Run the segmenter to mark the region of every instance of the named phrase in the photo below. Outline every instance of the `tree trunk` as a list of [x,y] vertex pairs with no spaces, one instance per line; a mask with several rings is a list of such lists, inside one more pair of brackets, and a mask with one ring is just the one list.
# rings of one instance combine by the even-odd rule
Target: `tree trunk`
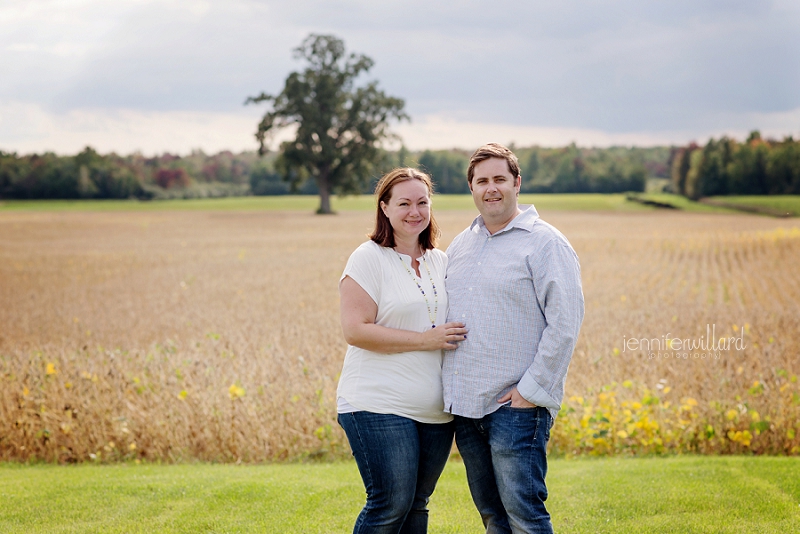
[[320,205],[316,213],[319,214],[331,214],[335,213],[331,210],[330,201],[330,186],[327,173],[322,173],[319,177],[317,181],[320,198]]

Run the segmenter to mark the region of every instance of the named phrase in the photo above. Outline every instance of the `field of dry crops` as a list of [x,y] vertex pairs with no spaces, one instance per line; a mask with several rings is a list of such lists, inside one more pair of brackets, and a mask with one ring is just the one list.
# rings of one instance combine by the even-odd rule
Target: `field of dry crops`
[[[169,460],[251,461],[343,455],[348,450],[335,420],[335,387],[345,349],[339,327],[337,280],[350,252],[366,237],[373,214],[351,211],[327,218],[299,212],[0,212],[0,460],[44,459],[50,461]],[[743,215],[711,215],[653,212],[628,214],[553,212],[542,214],[571,240],[581,260],[587,313],[567,383],[568,401],[554,431],[553,446],[568,454],[670,451],[799,453],[800,388],[795,374],[800,371],[800,222]],[[660,358],[628,347],[625,339],[701,338],[709,324],[718,337],[741,337],[744,344],[705,358],[664,349]],[[473,218],[470,211],[438,212],[445,245]]]

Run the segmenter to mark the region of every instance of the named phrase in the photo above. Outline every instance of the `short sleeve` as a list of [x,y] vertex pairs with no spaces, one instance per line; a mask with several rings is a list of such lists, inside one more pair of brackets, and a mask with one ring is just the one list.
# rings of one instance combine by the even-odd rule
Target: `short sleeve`
[[363,288],[376,304],[380,303],[381,291],[382,270],[381,263],[381,253],[380,246],[371,241],[368,241],[359,246],[351,255],[340,278],[340,283],[347,275]]

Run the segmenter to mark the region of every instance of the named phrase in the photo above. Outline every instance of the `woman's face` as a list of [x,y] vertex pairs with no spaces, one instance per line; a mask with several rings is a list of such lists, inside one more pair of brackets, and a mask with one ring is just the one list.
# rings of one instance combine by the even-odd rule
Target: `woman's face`
[[381,202],[381,208],[389,220],[396,238],[416,237],[430,224],[430,199],[427,187],[423,180],[411,179],[399,183],[393,186],[388,203]]

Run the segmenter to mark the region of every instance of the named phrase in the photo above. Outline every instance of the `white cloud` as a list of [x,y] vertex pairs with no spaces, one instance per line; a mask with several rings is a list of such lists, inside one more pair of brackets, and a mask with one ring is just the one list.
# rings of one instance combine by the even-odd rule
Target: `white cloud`
[[51,113],[36,105],[21,103],[0,106],[0,149],[23,153],[51,151],[61,154],[74,154],[88,145],[103,153],[112,151],[125,154],[137,151],[151,155],[167,151],[184,154],[199,148],[210,153],[225,150],[254,150],[258,148],[254,135],[259,118],[257,110],[248,108],[240,113],[199,112],[191,111],[145,111],[125,109],[114,110],[82,108],[59,114]]
[[407,148],[414,150],[459,148],[470,150],[489,142],[527,146],[536,145],[548,147],[561,147],[573,142],[582,147],[685,145],[693,140],[703,144],[710,138],[732,137],[741,141],[754,129],[759,129],[763,137],[781,139],[789,134],[800,140],[800,107],[787,112],[730,114],[716,121],[727,125],[723,127],[709,127],[705,129],[659,130],[655,129],[624,132],[610,132],[598,129],[580,128],[565,128],[542,126],[525,126],[495,122],[480,122],[456,119],[442,115],[429,115],[410,123],[404,123],[396,127],[395,131],[400,134]]
[[[80,108],[64,113],[53,113],[33,104],[15,102],[10,105],[0,105],[0,150],[24,153],[51,151],[61,154],[74,154],[88,145],[103,153],[112,152],[127,154],[137,151],[150,155],[166,152],[186,154],[198,148],[210,153],[224,150],[241,151],[258,149],[254,135],[262,110],[248,107],[237,113],[194,111],[146,111],[127,109]],[[404,144],[412,150],[458,148],[471,150],[487,142],[514,143],[518,146],[563,146],[573,142],[581,146],[641,145],[683,145],[693,140],[703,143],[710,137],[732,136],[742,141],[752,129],[759,129],[764,137],[780,138],[791,133],[800,138],[800,108],[784,113],[752,113],[727,117],[730,127],[704,130],[647,130],[613,133],[597,129],[515,125],[507,123],[470,121],[443,114],[433,114],[397,125],[392,129],[400,135]],[[274,150],[281,141],[290,138],[292,131],[283,131],[268,145]]]

